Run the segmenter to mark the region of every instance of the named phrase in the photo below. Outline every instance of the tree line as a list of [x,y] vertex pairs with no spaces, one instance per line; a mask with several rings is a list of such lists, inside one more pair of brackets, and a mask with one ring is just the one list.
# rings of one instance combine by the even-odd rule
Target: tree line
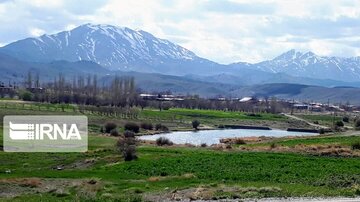
[[99,80],[96,75],[79,76],[75,76],[70,80],[65,78],[64,75],[60,74],[51,82],[41,82],[38,74],[33,75],[30,71],[25,80],[23,89],[21,89],[19,94],[22,99],[32,101],[54,103],[63,103],[67,104],[69,103],[81,105],[108,106],[122,107],[138,105],[139,99],[138,93],[136,92],[135,81],[133,77],[114,76],[102,81],[101,85],[99,85]]

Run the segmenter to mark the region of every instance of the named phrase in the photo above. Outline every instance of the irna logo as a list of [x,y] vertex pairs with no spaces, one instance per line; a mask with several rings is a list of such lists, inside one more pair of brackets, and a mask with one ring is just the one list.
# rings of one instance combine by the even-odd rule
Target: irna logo
[[88,140],[87,133],[87,127],[88,125],[86,116],[4,116],[4,151],[9,152],[83,152],[87,151]]
[[52,140],[56,140],[60,138],[64,140],[75,140],[73,139],[81,140],[80,132],[76,124],[70,124],[70,126],[67,124],[61,124],[63,125],[55,124],[16,124],[9,121],[9,128],[10,126],[9,135],[12,140],[42,140],[46,139]]

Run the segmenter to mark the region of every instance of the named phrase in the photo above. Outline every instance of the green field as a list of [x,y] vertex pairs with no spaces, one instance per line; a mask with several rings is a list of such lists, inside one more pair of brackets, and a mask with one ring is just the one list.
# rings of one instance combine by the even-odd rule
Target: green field
[[[0,201],[48,201],[52,200],[71,201],[144,201],[148,195],[161,195],[175,192],[175,190],[188,190],[192,188],[203,187],[210,190],[208,194],[212,198],[251,198],[274,197],[309,196],[348,196],[352,197],[360,195],[360,157],[324,157],[293,153],[259,152],[247,152],[236,150],[223,150],[219,151],[212,148],[162,147],[143,145],[138,146],[138,159],[130,162],[124,162],[119,154],[115,149],[116,138],[100,135],[98,131],[100,125],[110,120],[122,123],[129,121],[113,117],[99,116],[89,114],[90,129],[89,144],[89,151],[85,153],[8,153],[0,151]],[[170,116],[176,116],[175,120],[189,120],[198,119],[204,122],[215,123],[211,121],[221,122],[225,125],[227,120],[256,119],[287,120],[280,115],[263,114],[259,117],[250,117],[243,113],[201,110],[174,109],[161,111],[147,109],[142,112],[138,120],[161,120],[166,119],[171,124]],[[338,144],[347,146],[359,140],[359,136],[332,136],[307,139],[275,140],[276,144],[291,146],[302,144]],[[79,114],[71,110],[54,112],[46,110],[5,108],[0,110],[0,116],[16,114]],[[34,182],[22,182],[21,179],[34,178]],[[56,188],[47,190],[43,187],[56,185]],[[9,196],[16,190],[15,198]],[[258,144],[270,145],[270,142]],[[174,127],[180,123],[173,123]],[[2,140],[2,127],[0,134]]]
[[347,136],[336,135],[332,136],[328,136],[322,137],[323,136],[307,138],[285,139],[287,138],[281,139],[283,138],[276,139],[272,141],[264,143],[260,143],[250,144],[244,145],[249,147],[254,146],[269,146],[274,143],[278,145],[285,146],[293,147],[297,145],[333,145],[350,146],[354,143],[356,142],[360,142],[360,136],[356,135],[352,136]]
[[316,121],[321,125],[323,125],[331,127],[334,125],[334,122],[343,120],[342,119],[343,117],[344,116],[336,115],[335,116],[331,114],[323,115],[311,114],[313,115],[307,114],[303,114],[298,116],[300,117],[311,122],[315,122]]
[[[269,124],[282,123],[286,124],[288,117],[281,115],[266,113],[259,113],[254,116],[250,114],[242,112],[211,110],[184,109],[176,108],[161,111],[157,109],[146,108],[143,110],[138,109],[138,115],[134,117],[125,118],[129,121],[138,122],[143,122],[162,123],[167,125],[170,129],[177,130],[187,130],[191,129],[191,121],[198,120],[204,125],[211,127],[218,127],[219,125],[228,124],[260,125],[265,123]],[[56,114],[61,115],[67,115],[80,114],[88,116],[89,122],[91,125],[97,129],[107,121],[117,122],[121,125],[124,124],[124,118],[115,116],[99,116],[98,114],[87,111],[80,112],[79,107],[75,105],[65,104],[28,103],[4,102],[6,101],[0,103],[0,116],[13,114],[14,115],[18,114],[33,115],[41,114],[48,115]]]

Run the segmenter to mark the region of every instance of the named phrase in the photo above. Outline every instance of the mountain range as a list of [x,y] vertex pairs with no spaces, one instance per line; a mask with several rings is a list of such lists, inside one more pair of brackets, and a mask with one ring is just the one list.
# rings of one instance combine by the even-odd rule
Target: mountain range
[[129,75],[135,76],[140,87],[149,91],[169,90],[180,93],[194,93],[206,96],[224,95],[229,96],[246,95],[261,95],[260,89],[266,89],[263,84],[275,88],[274,83],[278,83],[284,86],[292,84],[300,84],[301,89],[309,89],[303,86],[311,86],[313,90],[317,88],[335,89],[338,94],[341,89],[349,93],[349,88],[332,88],[338,86],[360,87],[360,57],[351,57],[347,58],[319,56],[312,52],[303,53],[294,49],[286,52],[270,60],[252,64],[243,62],[228,64],[220,64],[199,56],[187,49],[167,40],[158,38],[145,31],[109,25],[84,24],[69,31],[64,31],[50,35],[46,34],[36,38],[28,38],[17,41],[0,48],[0,80],[22,80],[28,71],[37,71],[44,80],[50,80],[60,73],[68,77],[76,75],[91,74],[95,73],[101,77],[105,78],[116,74]]

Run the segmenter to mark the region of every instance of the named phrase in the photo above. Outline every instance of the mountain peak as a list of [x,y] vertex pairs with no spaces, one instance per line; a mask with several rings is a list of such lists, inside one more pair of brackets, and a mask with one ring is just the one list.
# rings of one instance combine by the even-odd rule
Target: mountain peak
[[[11,53],[13,57],[34,62],[50,62],[54,60],[66,60],[72,62],[82,60],[92,61],[112,70],[142,71],[149,72],[159,72],[174,71],[184,73],[182,68],[190,68],[215,65],[217,64],[199,57],[192,52],[182,47],[167,40],[158,38],[150,33],[140,30],[136,31],[126,27],[122,27],[104,24],[96,24],[88,23],[79,26],[69,31],[65,31],[50,35],[46,35],[36,38],[29,38],[6,45],[1,51]],[[177,66],[177,68],[170,69],[172,66]],[[190,65],[189,63],[195,63]]]
[[302,56],[302,53],[298,51],[294,50],[296,49],[292,49],[280,55],[273,59],[274,60],[292,60],[300,56],[301,54]]
[[117,29],[124,29],[125,27],[114,26],[112,25],[104,24],[100,24],[86,23],[88,24],[84,24],[77,27],[78,28],[83,28],[81,27],[85,28],[84,27],[97,30],[98,29],[106,29],[110,28]]

